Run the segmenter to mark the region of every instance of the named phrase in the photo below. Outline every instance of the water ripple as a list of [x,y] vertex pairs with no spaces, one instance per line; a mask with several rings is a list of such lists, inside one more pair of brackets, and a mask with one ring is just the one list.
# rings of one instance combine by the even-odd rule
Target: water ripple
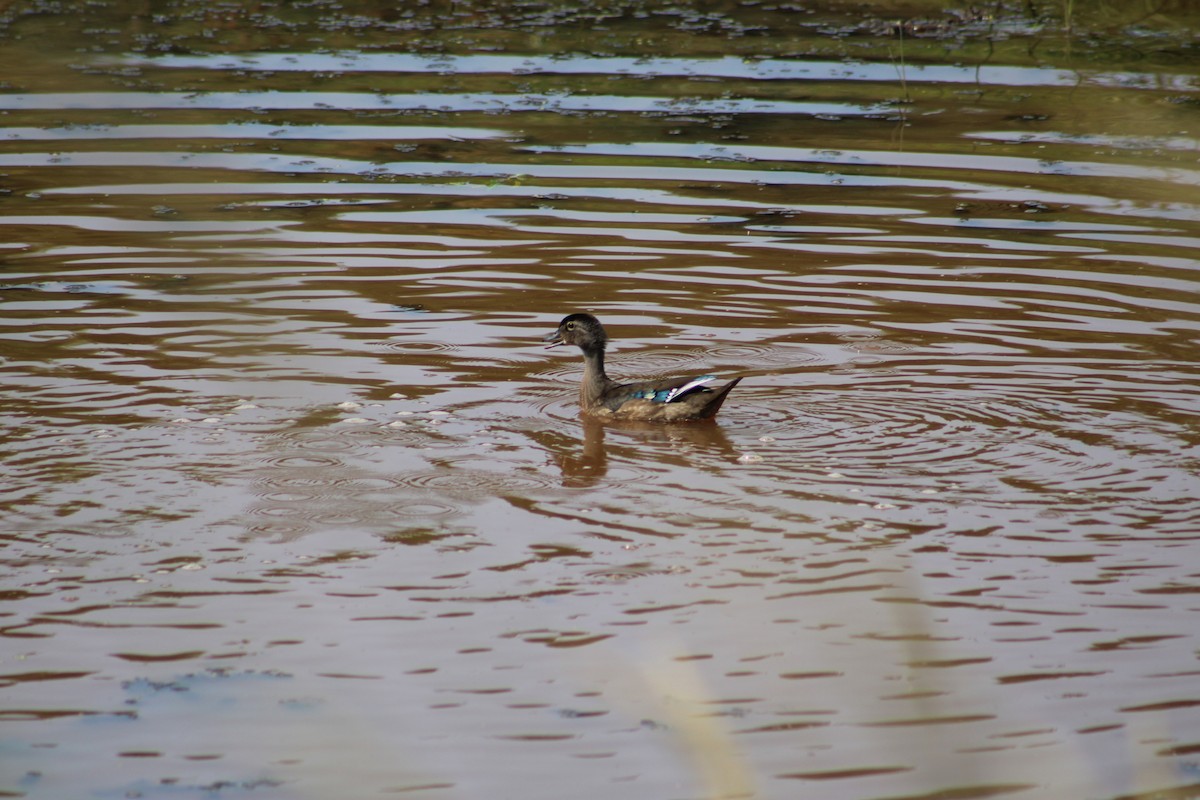
[[[865,81],[891,83],[896,80],[896,64],[798,59],[726,57],[626,57],[577,55],[549,57],[536,55],[448,54],[431,55],[347,51],[326,54],[305,53],[301,59],[290,53],[206,54],[150,56],[124,55],[116,63],[149,68],[260,71],[428,73],[437,74],[585,74],[644,77],[715,77],[733,79],[788,81]],[[1081,72],[1043,67],[937,65],[911,64],[902,74],[911,83],[991,85],[1075,88],[1084,85],[1162,90],[1165,81],[1179,92],[1196,88],[1188,76],[1145,72]]]
[[11,111],[129,109],[314,110],[333,109],[365,111],[486,112],[494,114],[517,112],[611,112],[676,115],[742,113],[815,115],[863,115],[889,112],[890,104],[858,104],[834,102],[807,102],[745,98],[687,98],[626,95],[530,93],[393,93],[305,91],[215,92],[200,93],[180,92],[124,92],[0,94],[0,109]]

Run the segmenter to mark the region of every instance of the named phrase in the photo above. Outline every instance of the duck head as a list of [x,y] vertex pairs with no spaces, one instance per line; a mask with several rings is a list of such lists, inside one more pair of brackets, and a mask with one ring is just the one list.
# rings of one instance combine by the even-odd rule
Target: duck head
[[599,320],[590,314],[576,313],[568,316],[563,319],[556,330],[544,338],[547,349],[565,344],[579,346],[585,353],[604,349],[607,341],[607,335]]

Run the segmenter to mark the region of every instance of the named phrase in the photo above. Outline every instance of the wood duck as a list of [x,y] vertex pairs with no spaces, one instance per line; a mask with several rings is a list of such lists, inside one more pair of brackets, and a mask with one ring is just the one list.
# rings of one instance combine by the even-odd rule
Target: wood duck
[[580,392],[580,405],[583,413],[600,418],[665,422],[707,420],[715,416],[729,393],[741,381],[739,377],[714,390],[704,385],[716,379],[714,375],[691,376],[674,379],[623,384],[609,378],[605,371],[604,360],[607,335],[599,320],[590,314],[576,313],[563,318],[556,330],[544,338],[549,349],[564,344],[577,345],[582,351],[585,365]]

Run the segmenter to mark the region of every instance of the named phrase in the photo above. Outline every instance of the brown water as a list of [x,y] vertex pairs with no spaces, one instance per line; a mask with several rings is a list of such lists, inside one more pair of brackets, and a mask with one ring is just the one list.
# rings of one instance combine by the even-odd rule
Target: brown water
[[[40,798],[781,798],[1200,797],[1200,163],[1200,67],[1164,32],[1117,40],[1060,37],[1025,19],[900,36],[861,17],[753,8],[588,19],[524,9],[506,18],[458,3],[381,16],[367,3],[337,6],[117,8],[7,7],[0,50],[0,379],[2,383],[0,796]],[[699,371],[745,376],[714,426],[597,427],[577,418],[578,354],[541,349],[538,338],[578,309],[600,315],[615,340],[609,369],[620,378]]]

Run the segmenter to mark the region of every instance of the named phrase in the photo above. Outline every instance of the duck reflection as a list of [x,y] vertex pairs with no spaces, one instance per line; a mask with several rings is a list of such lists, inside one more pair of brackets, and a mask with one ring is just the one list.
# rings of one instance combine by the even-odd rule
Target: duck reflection
[[603,424],[593,419],[583,419],[582,424],[582,450],[576,454],[561,452],[555,456],[561,470],[563,485],[569,487],[585,487],[593,485],[606,476],[608,471],[608,455],[605,440],[605,429]]
[[585,417],[581,419],[582,448],[577,450],[564,442],[550,449],[562,473],[562,486],[580,488],[595,485],[608,475],[610,455],[626,455],[637,460],[648,448],[653,449],[655,461],[662,465],[693,463],[694,458],[687,454],[687,450],[703,450],[708,458],[731,455],[736,451],[720,426],[713,424],[666,425],[646,422],[604,422]]

